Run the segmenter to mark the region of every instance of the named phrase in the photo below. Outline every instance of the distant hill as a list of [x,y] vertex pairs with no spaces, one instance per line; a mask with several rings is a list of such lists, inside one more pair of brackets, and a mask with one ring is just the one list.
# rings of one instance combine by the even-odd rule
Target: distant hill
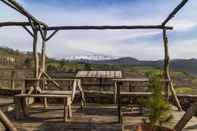
[[[85,59],[75,60],[68,60],[71,61],[77,61],[85,63],[97,64],[114,65],[122,65],[141,66],[148,66],[162,69],[163,67],[163,62],[162,60],[148,61],[139,60],[131,57],[123,57],[121,58],[112,59],[108,59],[100,60],[102,59],[96,60],[89,60]],[[5,56],[10,56],[15,57],[16,61],[16,66],[23,66],[31,65],[32,67],[32,53],[30,52],[22,52],[5,47],[0,47],[0,55]],[[172,70],[177,71],[186,72],[195,75],[197,75],[197,59],[173,59],[175,60],[171,60],[171,62],[170,66]],[[49,61],[48,62],[54,61],[52,62],[59,62],[59,60],[53,59],[51,58],[47,60]]]
[[[121,58],[108,60],[101,60],[97,61],[93,60],[79,60],[81,61],[93,64],[98,64],[117,65],[123,65],[140,66],[148,66],[158,68],[163,68],[163,60],[148,61],[148,60],[145,61],[136,59],[131,57],[125,57]],[[193,75],[197,75],[197,59],[173,59],[175,60],[171,60],[170,66],[172,70],[177,71],[187,72],[193,74]]]

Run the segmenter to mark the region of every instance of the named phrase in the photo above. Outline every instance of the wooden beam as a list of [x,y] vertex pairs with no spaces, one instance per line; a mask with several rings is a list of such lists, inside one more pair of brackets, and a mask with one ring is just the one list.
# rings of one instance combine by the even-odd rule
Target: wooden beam
[[189,120],[191,120],[193,116],[197,113],[197,103],[196,103],[192,104],[192,105],[186,112],[176,125],[175,128],[176,131],[182,131],[184,127],[185,127]]
[[22,12],[22,11],[15,7],[16,6],[12,4],[6,0],[0,0],[8,6],[15,10],[23,15],[25,14]]
[[45,72],[42,73],[48,78],[48,81],[50,81],[57,87],[61,90],[62,90],[62,89],[58,83],[54,80]]
[[46,39],[46,41],[50,40],[59,30],[56,30],[52,32]]
[[162,22],[162,26],[164,26],[177,14],[184,6],[188,1],[189,0],[182,0],[182,2],[172,11],[166,19]]
[[21,26],[33,37],[34,37],[34,34],[29,30],[31,29],[27,29],[29,28],[25,26]]
[[13,131],[17,131],[17,129],[7,117],[0,109],[0,120],[6,128],[6,130]]
[[[153,25],[119,25],[115,26],[109,25],[91,26],[85,25],[80,25],[78,26],[56,26],[46,27],[42,27],[42,29],[51,30],[55,30],[55,33],[60,30],[104,30],[108,29],[115,30],[121,30],[125,29],[123,30],[138,29],[162,29],[171,30],[174,28],[169,26]],[[0,27],[7,26],[28,26],[32,25],[28,22],[1,22],[0,25]],[[36,23],[35,23],[35,24],[39,25]],[[52,35],[54,33],[53,31]],[[48,37],[47,39],[49,39]]]
[[0,22],[0,27],[9,26],[29,26],[32,25],[28,22]]
[[164,76],[169,82],[168,81],[169,85],[165,88],[167,88],[166,91],[166,93],[168,93],[168,89],[170,86],[170,90],[172,94],[172,95],[174,98],[177,106],[180,112],[181,110],[182,112],[182,108],[179,101],[175,91],[173,85],[170,75],[170,71],[169,67],[170,69],[169,63],[170,65],[170,59],[169,55],[168,42],[167,33],[165,29],[164,28],[163,33],[164,48],[165,52],[164,50],[165,54],[164,63],[164,72],[165,76]]
[[20,11],[21,14],[22,12],[22,14],[36,23],[37,23],[46,27],[48,26],[44,23],[40,21],[32,15],[21,6],[17,1],[13,0],[6,0],[7,2],[13,5],[16,9]]
[[174,28],[165,26],[157,25],[135,25],[131,26],[129,25],[124,25],[114,26],[108,25],[94,26],[90,26],[86,25],[88,26],[54,26],[48,27],[45,29],[50,30],[108,30],[106,29],[111,30],[120,30],[124,29],[128,30],[133,29],[164,29],[171,30]]

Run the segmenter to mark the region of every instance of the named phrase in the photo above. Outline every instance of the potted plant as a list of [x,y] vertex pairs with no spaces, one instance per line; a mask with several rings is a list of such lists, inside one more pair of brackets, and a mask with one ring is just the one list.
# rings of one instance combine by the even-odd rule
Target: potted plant
[[144,120],[144,123],[137,126],[137,131],[171,131],[173,130],[163,127],[164,122],[165,123],[169,123],[172,119],[173,118],[170,105],[166,100],[162,93],[163,89],[163,85],[161,79],[162,78],[161,75],[156,75],[153,73],[151,73],[149,74],[150,82],[149,88],[152,93],[150,97],[147,100],[145,105],[148,110],[148,111],[147,115],[148,119]]

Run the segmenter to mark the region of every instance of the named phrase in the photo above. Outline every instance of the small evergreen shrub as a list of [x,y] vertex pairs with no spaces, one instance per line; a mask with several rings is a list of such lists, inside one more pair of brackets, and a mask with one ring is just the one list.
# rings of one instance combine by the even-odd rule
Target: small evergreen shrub
[[164,85],[161,78],[163,77],[160,75],[156,75],[153,73],[149,73],[150,83],[149,87],[152,94],[148,99],[146,103],[146,107],[149,109],[148,118],[149,123],[153,126],[157,125],[158,126],[162,126],[162,124],[167,123],[169,123],[172,118],[173,118],[171,110],[171,106],[170,105],[166,100],[162,93],[163,88],[164,90]]

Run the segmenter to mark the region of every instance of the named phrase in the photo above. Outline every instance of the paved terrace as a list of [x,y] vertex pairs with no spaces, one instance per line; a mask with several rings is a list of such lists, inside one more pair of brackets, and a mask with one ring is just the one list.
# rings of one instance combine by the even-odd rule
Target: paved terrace
[[[16,121],[14,117],[14,113],[9,111],[8,116],[11,120],[12,120],[19,130],[20,131],[50,131],[48,130],[55,131],[119,131],[123,130],[121,125],[117,123],[118,118],[117,117],[117,111],[116,106],[110,105],[102,105],[88,104],[88,105],[85,109],[81,110],[78,106],[73,106],[73,118],[69,121],[65,123],[64,124],[62,116],[63,112],[63,106],[59,105],[52,105],[47,108],[48,109],[43,109],[41,105],[33,105],[30,111],[30,115],[29,117],[19,121]],[[143,118],[145,117],[142,116],[127,116],[129,117],[124,117],[123,122],[124,120],[124,129],[129,131],[130,130],[135,128],[134,124],[139,123],[141,123]],[[196,131],[197,127],[197,118],[193,118],[187,125],[184,130],[185,131]],[[183,114],[185,112],[179,112],[174,108],[173,110],[174,118],[173,122],[169,125],[166,126],[174,127],[173,126],[180,118]]]

